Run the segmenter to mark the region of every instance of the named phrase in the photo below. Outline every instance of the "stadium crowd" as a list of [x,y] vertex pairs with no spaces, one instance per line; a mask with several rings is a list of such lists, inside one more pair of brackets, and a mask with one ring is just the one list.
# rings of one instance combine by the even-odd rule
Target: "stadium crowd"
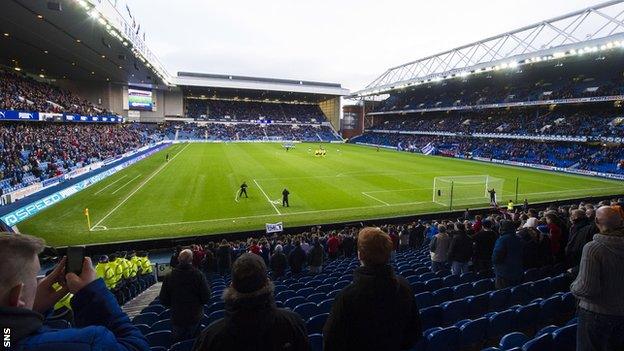
[[[514,209],[491,208],[490,213],[473,215],[468,209],[461,218],[442,220],[421,220],[410,223],[325,231],[319,226],[299,235],[281,235],[230,242],[225,241],[176,248],[171,260],[172,272],[166,276],[157,299],[131,321],[121,310],[111,290],[120,292],[120,285],[133,297],[132,286],[146,288],[155,279],[146,253],[102,257],[96,268],[86,257],[80,274],[65,273],[65,257],[41,280],[34,279],[39,269],[37,256],[45,245],[41,239],[20,234],[0,234],[0,261],[4,267],[0,277],[0,324],[11,329],[11,342],[23,349],[35,350],[108,348],[122,350],[145,350],[167,344],[173,350],[242,350],[246,349],[339,350],[385,350],[459,348],[459,337],[485,319],[484,329],[471,346],[483,347],[500,342],[502,349],[513,344],[532,351],[535,344],[562,349],[593,350],[620,350],[624,345],[624,336],[616,331],[624,326],[624,308],[620,295],[624,277],[616,272],[624,262],[624,219],[623,200],[532,208],[527,204]],[[492,309],[487,318],[475,319],[467,307],[477,308],[479,296],[501,305]],[[72,317],[51,318],[59,300]],[[488,293],[453,299],[482,285]],[[506,295],[505,299],[520,299],[520,304],[505,310],[508,302],[496,302]],[[527,320],[521,323],[523,310],[538,309]],[[215,316],[211,323],[202,324],[205,310]],[[452,313],[451,307],[461,302],[466,308]],[[517,313],[517,323],[502,322]],[[322,306],[329,312],[309,316]],[[330,299],[316,304],[309,302],[331,295]],[[171,319],[157,321],[153,319],[166,313]],[[444,314],[444,321],[434,316],[433,311]],[[540,330],[534,326],[554,324]],[[574,314],[574,297],[579,303]],[[534,325],[526,330],[523,323]],[[493,287],[488,277],[494,275]],[[335,285],[322,285],[331,280]],[[141,324],[152,320],[151,326]],[[564,271],[563,275],[549,276]]]
[[108,111],[89,102],[68,91],[53,85],[42,82],[18,73],[11,72],[0,69],[0,110],[7,110],[47,112],[76,114],[92,116],[105,115],[111,115]]
[[267,120],[283,122],[310,123],[320,123],[326,121],[323,113],[317,105],[246,101],[236,100],[216,100],[194,99],[186,99],[186,113],[188,117],[204,120],[234,121]]

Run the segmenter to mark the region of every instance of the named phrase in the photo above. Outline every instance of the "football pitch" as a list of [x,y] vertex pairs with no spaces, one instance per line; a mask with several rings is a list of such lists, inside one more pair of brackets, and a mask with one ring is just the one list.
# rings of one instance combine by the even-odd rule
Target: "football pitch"
[[[488,176],[505,180],[500,202],[504,204],[515,196],[516,177],[518,181],[519,202],[527,198],[531,203],[587,196],[618,194],[624,190],[624,182],[455,159],[419,155],[346,144],[325,144],[327,157],[313,156],[318,144],[299,144],[288,152],[280,144],[216,143],[179,143],[172,146],[95,184],[18,225],[20,232],[44,237],[49,245],[57,246],[104,243],[157,238],[166,238],[262,229],[266,223],[282,222],[287,227],[447,211],[449,206],[433,202],[433,178],[447,176]],[[290,191],[290,208],[281,207],[281,194],[284,187]],[[239,185],[247,181],[249,198],[238,198]],[[462,207],[486,207],[488,200],[484,198]],[[92,226],[90,231],[82,211],[89,208]],[[170,162],[165,162],[166,152],[170,154]]]

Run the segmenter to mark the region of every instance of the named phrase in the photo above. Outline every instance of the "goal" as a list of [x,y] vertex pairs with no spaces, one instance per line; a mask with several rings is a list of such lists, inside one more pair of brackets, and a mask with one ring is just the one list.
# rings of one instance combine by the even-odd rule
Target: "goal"
[[473,176],[451,176],[435,177],[433,183],[433,202],[445,206],[460,206],[486,204],[490,202],[490,196],[488,190],[495,189],[497,199],[501,199],[503,195],[503,191],[504,179],[494,177],[487,175],[475,175]]

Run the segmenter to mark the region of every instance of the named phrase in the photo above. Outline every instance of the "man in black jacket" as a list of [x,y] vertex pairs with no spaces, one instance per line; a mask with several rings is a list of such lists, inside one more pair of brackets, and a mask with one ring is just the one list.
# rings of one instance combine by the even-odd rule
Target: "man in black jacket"
[[223,239],[218,247],[216,251],[216,256],[218,271],[220,275],[224,275],[230,272],[232,259],[232,251],[233,251],[231,247],[225,239]]
[[178,260],[179,264],[175,269],[164,278],[159,297],[162,304],[171,308],[172,336],[173,342],[185,340],[195,337],[200,320],[203,315],[203,305],[209,301],[210,297],[210,289],[204,275],[197,269],[192,266],[193,254],[191,250],[186,249],[181,251]]
[[566,263],[567,267],[571,269],[571,274],[575,277],[577,276],[582,254],[583,247],[589,242],[592,241],[593,235],[599,233],[599,230],[594,222],[594,220],[589,218],[584,210],[576,209],[571,212],[570,219],[572,225],[570,228],[570,232],[569,239],[565,248]]
[[491,259],[495,243],[497,239],[497,234],[492,229],[492,223],[488,218],[482,222],[482,226],[481,230],[474,234],[472,238],[474,242],[473,248],[474,252],[473,261],[474,259],[474,268],[476,272],[493,269]]
[[449,255],[448,259],[452,264],[451,268],[453,276],[468,272],[468,267],[472,254],[472,241],[466,234],[466,233],[462,227],[461,223],[455,223],[455,229],[453,233],[449,249]]
[[268,350],[305,351],[309,350],[307,334],[304,323],[300,316],[290,311],[276,308],[273,294],[274,290],[272,282],[268,279],[266,265],[260,256],[246,252],[238,258],[234,263],[232,271],[232,284],[224,291],[225,311],[225,317],[213,323],[205,329],[197,339],[193,348],[194,351],[221,350],[233,351],[242,350]]
[[301,248],[301,244],[298,238],[295,241],[295,247],[289,255],[288,260],[291,270],[292,274],[298,274],[302,272],[304,265],[306,261],[306,255],[305,251]]
[[354,271],[354,281],[337,295],[330,314],[323,330],[325,351],[341,350],[376,351],[381,350],[388,351],[410,349],[422,336],[422,332],[418,309],[409,284],[402,278],[395,275],[389,263],[393,245],[389,236],[380,229],[368,227],[360,231],[357,244],[359,259],[363,265]]
[[272,275],[274,279],[278,278],[284,275],[287,267],[287,259],[283,252],[283,247],[279,243],[275,248],[274,253],[270,259],[270,266],[272,271]]

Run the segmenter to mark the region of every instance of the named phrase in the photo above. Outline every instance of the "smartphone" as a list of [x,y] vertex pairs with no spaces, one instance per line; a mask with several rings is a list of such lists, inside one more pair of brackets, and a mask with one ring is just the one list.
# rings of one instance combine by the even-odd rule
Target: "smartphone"
[[74,272],[77,275],[81,275],[84,258],[84,254],[85,246],[76,246],[67,248],[67,253],[66,257],[67,257],[65,269],[66,273]]

